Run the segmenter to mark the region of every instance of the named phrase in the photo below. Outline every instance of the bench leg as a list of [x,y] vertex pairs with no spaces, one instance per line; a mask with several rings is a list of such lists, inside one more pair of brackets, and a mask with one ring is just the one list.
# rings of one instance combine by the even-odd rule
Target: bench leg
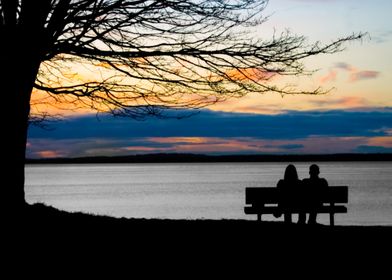
[[334,213],[330,213],[330,226],[334,226]]

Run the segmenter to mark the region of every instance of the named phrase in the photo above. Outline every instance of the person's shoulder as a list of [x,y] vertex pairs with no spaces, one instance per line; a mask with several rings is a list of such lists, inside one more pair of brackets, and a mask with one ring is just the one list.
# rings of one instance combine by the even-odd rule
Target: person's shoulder
[[320,182],[324,185],[328,186],[328,181],[324,178],[320,178]]

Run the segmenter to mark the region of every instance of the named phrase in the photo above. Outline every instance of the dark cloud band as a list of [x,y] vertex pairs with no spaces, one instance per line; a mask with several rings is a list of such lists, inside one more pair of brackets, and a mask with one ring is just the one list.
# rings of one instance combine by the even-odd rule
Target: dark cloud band
[[202,110],[199,114],[183,119],[161,119],[151,118],[144,121],[139,121],[123,118],[116,118],[103,114],[98,120],[95,115],[75,117],[52,125],[53,129],[47,131],[37,127],[30,127],[29,132],[29,138],[73,139],[90,138],[99,138],[108,139],[112,138],[149,137],[259,137],[267,139],[297,139],[312,136],[385,136],[392,127],[392,108],[385,108],[381,110],[351,111],[336,110],[323,112],[319,111],[309,111],[305,112],[291,111],[276,115],[266,115],[219,112],[207,110]]
[[30,127],[27,154],[30,158],[49,157],[72,157],[104,155],[108,156],[150,153],[167,153],[176,152],[217,154],[254,153],[304,153],[391,152],[392,111],[392,108],[370,109],[360,111],[342,111],[338,110],[323,112],[317,111],[305,112],[291,111],[276,115],[265,115],[219,112],[204,110],[197,115],[183,119],[148,119],[142,122],[123,118],[114,118],[105,114],[98,119],[94,116],[79,116],[55,124],[52,130],[45,130],[35,127]]

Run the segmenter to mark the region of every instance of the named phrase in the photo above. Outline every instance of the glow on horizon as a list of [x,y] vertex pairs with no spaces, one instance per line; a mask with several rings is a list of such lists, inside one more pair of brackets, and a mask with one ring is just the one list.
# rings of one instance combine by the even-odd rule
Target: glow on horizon
[[157,153],[190,153],[213,154],[319,154],[352,153],[361,152],[362,148],[365,153],[367,147],[381,147],[392,150],[392,136],[376,137],[329,137],[313,136],[307,138],[288,140],[275,140],[246,137],[227,138],[213,137],[150,137],[135,140],[140,144],[135,144],[134,140],[130,139],[128,145],[126,140],[107,140],[106,143],[100,145],[98,140],[94,139],[89,139],[70,141],[62,140],[52,141],[49,139],[41,139],[36,143],[30,139],[28,157],[32,158],[76,157],[85,156],[112,156],[136,154]]

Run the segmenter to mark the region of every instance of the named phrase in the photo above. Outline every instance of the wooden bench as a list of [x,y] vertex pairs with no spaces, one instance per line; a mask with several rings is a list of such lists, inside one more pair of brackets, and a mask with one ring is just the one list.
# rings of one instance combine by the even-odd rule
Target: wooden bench
[[[288,213],[295,214],[300,212],[305,213],[313,212],[322,213],[330,213],[330,225],[334,226],[334,213],[347,213],[347,207],[344,205],[348,203],[348,186],[330,186],[319,195],[322,205],[315,209],[300,203],[290,208],[281,209],[278,205],[282,198],[282,195],[278,188],[274,187],[249,187],[245,189],[245,199],[246,205],[244,209],[245,214],[257,214],[257,221],[261,221],[261,214],[273,214],[279,211],[282,213]],[[296,200],[295,195],[292,199]]]

